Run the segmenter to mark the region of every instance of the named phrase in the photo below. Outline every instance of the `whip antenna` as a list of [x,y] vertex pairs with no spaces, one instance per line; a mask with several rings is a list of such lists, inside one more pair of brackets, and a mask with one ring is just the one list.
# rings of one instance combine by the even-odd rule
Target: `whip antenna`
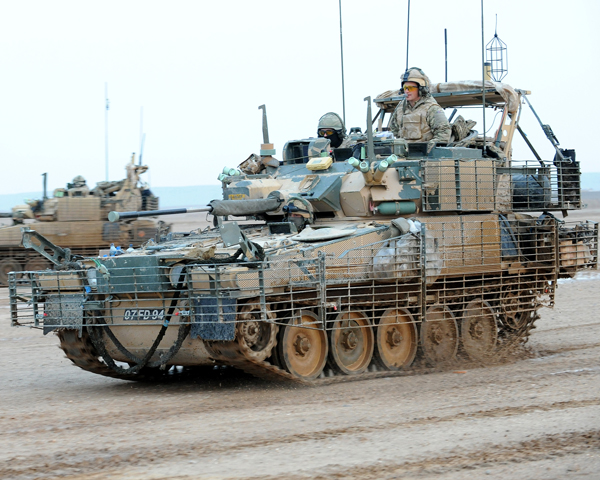
[[140,149],[140,153],[139,158],[138,165],[142,166],[142,161],[144,145],[145,141],[146,135],[145,132],[142,137]]
[[109,102],[107,90],[107,82],[105,82],[105,169],[106,181],[110,180],[109,179],[109,170],[108,149],[108,118]]
[[145,133],[143,133],[143,107],[144,106],[140,107],[140,153],[138,161],[138,165],[142,165],[143,150],[145,141]]
[[341,68],[342,90],[343,114],[343,118],[344,126],[346,125],[345,112],[345,97],[344,74],[343,48],[342,24],[341,0],[339,0],[339,8],[340,30],[340,41],[341,63]]
[[483,0],[481,0],[481,47],[482,69],[482,101],[483,123],[483,149],[482,151],[485,156],[486,140],[486,132],[485,97],[485,82],[486,78],[485,71],[485,64],[484,55],[485,51],[484,46],[484,25],[483,4]]
[[444,33],[445,53],[445,82],[449,81],[448,80],[448,59],[447,40],[447,29],[444,29]]
[[409,50],[409,38],[410,18],[410,0],[408,0],[408,6],[407,25],[407,43],[406,62],[406,69],[404,70],[408,70]]

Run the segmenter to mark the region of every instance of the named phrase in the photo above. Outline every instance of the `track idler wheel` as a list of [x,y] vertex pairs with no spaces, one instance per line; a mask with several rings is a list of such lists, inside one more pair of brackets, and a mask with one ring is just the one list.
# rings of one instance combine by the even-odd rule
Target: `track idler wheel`
[[440,365],[454,360],[457,352],[459,341],[459,336],[458,327],[453,313],[447,307],[440,305],[433,305],[426,310],[425,320],[421,325],[421,342],[424,356],[427,361],[434,365]]
[[370,322],[368,318],[363,312],[355,310],[350,310],[338,314],[331,325],[329,359],[331,367],[346,374],[356,374],[364,372],[368,367],[372,359],[375,343],[373,330]]
[[382,316],[376,329],[376,341],[375,358],[380,365],[389,370],[400,370],[411,365],[416,355],[418,343],[417,330],[416,325],[412,316],[407,310],[391,308],[385,311]]
[[498,327],[495,312],[488,302],[479,299],[471,301],[466,307],[461,322],[461,335],[462,343],[465,353],[473,360],[486,360],[494,353],[498,336]]
[[320,325],[317,317],[314,313],[307,311],[301,311],[298,317],[285,327],[278,348],[278,357],[283,367],[293,375],[306,380],[312,380],[318,377],[322,372],[327,360],[328,348],[327,336],[324,330],[319,329]]
[[[259,305],[255,304],[248,304],[241,307],[237,317],[238,322],[236,326],[236,340],[242,353],[247,358],[259,362],[263,361],[270,356],[277,342],[278,325],[268,322],[263,321],[261,311]],[[266,315],[269,320],[274,320],[276,317],[267,304],[266,309]]]

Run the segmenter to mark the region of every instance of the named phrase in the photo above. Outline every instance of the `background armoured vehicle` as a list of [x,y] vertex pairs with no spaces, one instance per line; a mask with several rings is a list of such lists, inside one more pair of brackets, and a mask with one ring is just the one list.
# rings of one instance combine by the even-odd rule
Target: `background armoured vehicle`
[[[393,93],[378,97],[380,129],[373,134],[370,97],[367,116],[367,141],[346,150],[330,150],[326,139],[309,139],[286,143],[281,163],[274,158],[264,119],[264,142],[260,155],[253,155],[237,169],[226,169],[222,176],[223,200],[213,200],[205,210],[214,216],[215,229],[170,235],[157,244],[151,241],[132,253],[110,258],[75,258],[27,230],[22,241],[53,259],[61,270],[28,273],[26,285],[17,283],[17,274],[10,274],[11,323],[57,331],[64,352],[76,365],[91,372],[126,379],[144,379],[180,371],[179,366],[230,365],[263,377],[317,383],[359,376],[389,375],[410,367],[417,357],[421,365],[444,365],[460,354],[478,362],[496,358],[499,351],[527,339],[541,306],[553,307],[557,278],[573,276],[580,269],[597,267],[598,226],[591,222],[569,225],[551,214],[581,208],[579,166],[573,153],[561,150],[548,125],[542,126],[557,150],[554,160],[518,161],[512,158],[511,143],[527,93],[499,84],[484,85],[487,106],[503,111],[496,136],[485,140],[473,130],[473,123],[460,118],[454,122],[452,143],[428,150],[427,145],[394,140],[383,129],[383,118],[401,99]],[[482,84],[439,85],[437,99],[444,108],[474,105],[481,101]],[[111,213],[112,220],[142,217],[150,212]],[[239,226],[231,217],[252,221]]]
[[0,227],[0,285],[7,285],[9,272],[22,270],[33,271],[49,267],[50,263],[36,253],[21,247],[21,227],[26,225],[34,229],[52,242],[71,249],[73,254],[88,256],[97,255],[100,248],[108,248],[110,244],[120,245],[125,249],[131,244],[137,246],[155,236],[157,228],[156,222],[148,220],[131,222],[118,225],[105,221],[109,211],[146,210],[156,210],[158,206],[158,198],[140,184],[140,175],[149,167],[133,164],[133,160],[126,166],[127,177],[121,181],[100,182],[91,190],[83,177],[78,176],[64,188],[55,189],[51,198],[46,195],[46,182],[44,177],[44,194],[41,200],[30,201],[26,204],[13,207],[11,215],[12,225]]

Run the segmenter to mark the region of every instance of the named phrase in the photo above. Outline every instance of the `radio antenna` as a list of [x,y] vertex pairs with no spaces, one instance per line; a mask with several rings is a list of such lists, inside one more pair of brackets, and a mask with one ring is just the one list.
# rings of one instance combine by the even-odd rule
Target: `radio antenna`
[[409,39],[410,19],[410,0],[408,0],[408,6],[407,25],[407,43],[406,62],[406,69],[404,70],[408,70],[409,50]]
[[142,161],[144,145],[146,136],[145,132],[142,136],[141,144],[140,148],[140,152],[138,164],[140,166],[142,165]]
[[138,161],[138,163],[141,167],[142,163],[143,150],[145,139],[145,133],[143,133],[143,107],[144,106],[140,107],[140,153]]
[[444,29],[444,33],[445,53],[445,82],[449,81],[448,80],[448,58],[447,39],[447,29]]
[[486,132],[485,97],[485,82],[486,78],[485,71],[485,57],[484,34],[484,23],[483,4],[483,0],[481,0],[481,56],[482,78],[482,100],[483,122],[483,155],[485,155],[486,143]]
[[342,24],[342,19],[341,0],[339,0],[339,8],[340,30],[340,41],[341,63],[341,69],[342,91],[343,113],[343,118],[344,126],[346,125],[345,112],[345,96],[344,73],[344,68],[343,47]]
[[107,90],[107,82],[105,82],[105,169],[106,181],[110,180],[109,179],[109,162],[108,157],[109,159],[108,150],[108,120],[109,102]]

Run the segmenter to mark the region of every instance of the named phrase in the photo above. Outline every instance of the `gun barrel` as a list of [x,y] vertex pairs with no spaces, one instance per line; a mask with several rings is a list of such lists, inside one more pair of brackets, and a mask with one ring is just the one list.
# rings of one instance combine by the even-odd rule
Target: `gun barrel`
[[148,211],[143,211],[121,212],[111,211],[108,216],[108,220],[111,222],[115,222],[120,220],[154,216],[168,215],[201,212],[211,212],[213,207],[207,206],[209,207],[195,208],[185,208],[171,209]]
[[264,199],[224,200],[213,200],[208,207],[194,208],[186,208],[132,212],[121,212],[111,211],[108,216],[108,220],[111,222],[127,219],[133,219],[141,217],[150,217],[155,216],[202,212],[207,212],[217,216],[251,216],[277,210],[280,206],[281,201],[277,198],[266,198]]

